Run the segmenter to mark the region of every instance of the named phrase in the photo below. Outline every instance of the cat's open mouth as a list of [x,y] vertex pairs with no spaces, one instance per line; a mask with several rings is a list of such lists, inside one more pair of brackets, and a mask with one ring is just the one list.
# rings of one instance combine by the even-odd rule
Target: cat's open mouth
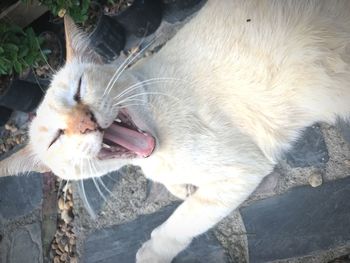
[[154,150],[155,146],[155,140],[152,136],[147,133],[140,130],[134,123],[126,111],[120,111],[118,115],[116,120],[104,131],[102,147],[98,155],[98,159],[125,158],[134,158],[141,157],[145,158],[150,156]]

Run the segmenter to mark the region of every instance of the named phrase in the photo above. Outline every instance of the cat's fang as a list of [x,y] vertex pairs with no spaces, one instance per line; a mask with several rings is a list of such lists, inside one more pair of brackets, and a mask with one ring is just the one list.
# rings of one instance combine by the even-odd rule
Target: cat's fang
[[111,147],[111,146],[105,143],[103,143],[102,146],[104,148],[110,149]]

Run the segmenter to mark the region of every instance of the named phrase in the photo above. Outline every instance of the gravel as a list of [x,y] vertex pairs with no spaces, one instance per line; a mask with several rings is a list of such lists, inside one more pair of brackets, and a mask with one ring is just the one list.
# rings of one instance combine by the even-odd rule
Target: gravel
[[[51,245],[50,258],[50,262],[59,263],[65,262],[66,263],[77,263],[78,259],[76,251],[76,237],[73,228],[72,223],[74,219],[73,208],[73,196],[71,187],[63,180],[57,178],[58,196],[58,217],[57,230]],[[66,185],[63,187],[59,186]]]

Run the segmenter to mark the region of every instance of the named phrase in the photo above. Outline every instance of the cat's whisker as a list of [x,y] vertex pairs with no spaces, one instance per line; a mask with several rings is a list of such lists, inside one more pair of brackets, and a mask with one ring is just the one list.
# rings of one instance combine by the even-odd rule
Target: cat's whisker
[[[103,178],[97,177],[96,178],[97,180],[104,189],[108,192],[110,196],[116,199],[116,197],[104,183],[102,179]],[[97,170],[96,167],[92,161],[91,163],[92,167],[95,171],[97,174]]]
[[67,199],[67,192],[69,185],[69,181],[68,179],[65,183],[65,184],[62,190],[64,192],[64,196],[63,197],[65,203]]
[[33,74],[36,82],[43,93],[45,93],[45,91],[42,87],[36,75],[37,74]]
[[[102,178],[99,177],[95,178],[99,181],[97,182],[100,182],[101,186],[108,192],[110,196],[116,199],[117,199],[116,197],[104,183],[102,179]],[[94,164],[92,162],[92,165],[93,169],[97,170]]]
[[170,81],[181,81],[180,79],[172,78],[167,78],[163,77],[165,78],[153,78],[142,81],[134,84],[129,87],[122,92],[118,95],[113,98],[113,100],[115,100],[136,89],[143,85],[156,83],[160,83]]
[[106,197],[101,190],[99,186],[99,185],[95,179],[97,178],[93,177],[91,178],[99,194],[106,203],[108,204],[107,198]]
[[[138,50],[135,49],[129,54],[125,60],[117,69],[111,78],[107,85],[105,91],[104,89],[103,98],[106,94],[107,89],[108,91],[110,88],[111,84],[113,80],[122,68],[125,66],[135,53],[137,53]],[[137,46],[139,46],[143,43],[144,39],[145,38],[142,38]],[[107,93],[108,95],[109,91]]]
[[127,64],[129,60],[132,56],[135,53],[131,53],[126,59],[117,69],[110,79],[106,87],[102,96],[103,97],[109,94],[110,90],[112,87],[113,86],[112,83],[114,79],[119,73],[122,68]]
[[100,183],[101,185],[109,194],[110,195],[113,197],[115,197],[115,196],[110,190],[104,183],[102,179],[103,178],[98,177],[96,178]]
[[[96,214],[92,208],[88,200],[85,190],[84,180],[83,178],[79,178],[80,184],[80,189],[82,192],[81,191],[83,202],[84,200],[85,208],[86,208],[88,213],[89,213],[91,217],[95,219],[97,217]],[[80,167],[80,174],[82,174],[83,170],[83,158],[81,158],[80,161],[79,165]]]
[[[91,175],[91,178],[98,192],[105,202],[108,203],[107,200],[107,199],[103,193],[102,192],[97,182],[96,181],[94,175],[93,177],[93,172],[92,165],[90,160],[87,160],[88,162],[89,167]],[[96,171],[95,172],[96,174]]]
[[132,52],[136,54],[134,55],[133,53],[130,57],[130,61],[129,59],[126,64],[124,66],[120,71],[113,81],[111,85],[110,89],[114,86],[116,82],[122,74],[126,68],[128,68],[131,64],[132,63],[138,58],[139,58],[139,56],[143,54],[143,52],[147,49],[154,43],[155,39],[155,38],[152,40],[144,47],[138,52]]
[[80,179],[79,182],[80,182],[80,186],[79,189],[83,192],[81,192],[84,204],[85,204],[85,207],[90,215],[91,215],[92,218],[96,218],[96,214],[93,210],[87,198],[85,190],[84,180],[82,179]]
[[42,50],[43,49],[39,46],[41,45],[39,44],[37,39],[36,39],[38,47],[39,47],[39,50],[43,59],[45,62],[49,67],[52,73],[52,74],[56,74],[58,72],[54,70],[48,62],[44,53]]
[[[113,178],[110,174],[105,175],[108,177],[113,181],[116,182],[119,182]],[[118,173],[120,173],[119,170]]]
[[[128,102],[143,102],[142,106],[143,104],[146,105],[147,103],[147,101],[140,99],[126,99],[124,100],[120,103],[120,102],[114,104],[111,106],[115,106],[115,107],[120,105],[121,103]],[[120,122],[122,121],[120,120],[119,120]]]
[[112,79],[114,78],[115,79],[111,82],[112,83],[107,85],[108,89],[107,95],[108,95],[110,91],[115,84],[116,82],[122,74],[126,68],[140,56],[146,49],[154,43],[155,39],[153,39],[143,48],[137,53],[136,53],[134,57],[131,56],[130,58],[132,58],[119,70],[116,71],[120,71],[115,77],[113,74]]
[[132,95],[127,98],[120,101],[113,105],[117,106],[123,103],[128,101],[128,100],[133,98],[135,97],[147,95],[163,95],[163,96],[171,98],[177,101],[180,101],[180,99],[174,96],[167,94],[159,92],[144,92],[140,93],[137,94],[133,95]]
[[144,106],[148,104],[125,104],[127,105],[120,106],[117,108],[121,109],[133,106]]

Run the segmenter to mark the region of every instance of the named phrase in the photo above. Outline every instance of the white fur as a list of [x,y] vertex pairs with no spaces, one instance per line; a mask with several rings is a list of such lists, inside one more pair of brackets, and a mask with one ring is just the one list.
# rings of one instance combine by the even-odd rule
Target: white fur
[[[116,69],[111,66],[86,64],[77,59],[66,65],[55,77],[30,131],[30,144],[41,161],[58,175],[67,179],[76,179],[102,175],[129,163],[140,165],[148,178],[163,183],[178,196],[183,196],[180,185],[191,184],[199,188],[174,213],[168,220],[154,231],[150,240],[144,244],[137,254],[137,262],[168,262],[189,244],[193,237],[206,231],[238,206],[256,187],[265,175],[269,174],[281,153],[287,150],[305,127],[317,121],[335,122],[337,116],[347,118],[350,112],[350,1],[257,0],[210,0],[186,26],[155,55],[140,62],[123,73],[106,97],[102,96],[106,87]],[[154,135],[157,140],[156,151],[147,159],[99,161],[95,157],[101,143],[101,136],[98,132],[87,135],[64,136],[48,150],[47,147],[54,133],[65,126],[65,113],[75,104],[72,100],[79,77],[83,72],[86,79],[83,99],[92,109],[101,125],[107,127],[117,115],[118,108],[112,108],[113,98],[135,83],[152,78],[174,78],[178,79],[142,85],[126,95],[143,100],[134,102],[147,105],[132,106],[128,108],[134,120],[140,128]],[[49,128],[47,134],[39,131],[43,124]]]

